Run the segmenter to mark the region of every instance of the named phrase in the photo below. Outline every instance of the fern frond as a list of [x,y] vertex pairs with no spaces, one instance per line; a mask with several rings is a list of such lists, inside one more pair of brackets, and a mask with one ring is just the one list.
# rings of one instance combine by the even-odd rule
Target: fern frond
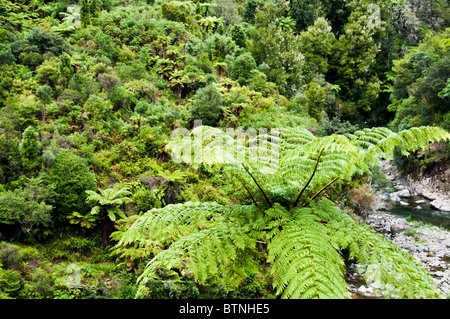
[[220,226],[211,228],[200,231],[187,236],[175,242],[167,249],[159,253],[149,262],[144,271],[138,279],[139,288],[138,289],[137,297],[144,297],[146,283],[152,278],[158,277],[158,271],[166,272],[172,269],[176,269],[182,273],[192,275],[199,283],[204,283],[209,279],[213,278],[222,273],[226,275],[230,278],[234,276],[234,280],[238,283],[246,277],[242,276],[238,278],[237,274],[241,273],[246,269],[258,269],[257,261],[250,257],[255,254],[255,239],[242,232],[235,224],[223,224]]
[[125,247],[133,244],[137,244],[149,247],[162,247],[173,242],[187,234],[194,232],[201,228],[206,228],[214,224],[216,218],[228,211],[229,207],[223,206],[214,202],[185,202],[187,203],[169,205],[163,208],[150,210],[137,218],[125,232],[111,235],[118,241],[117,245]]
[[349,297],[347,284],[344,279],[344,263],[341,257],[331,244],[326,228],[321,224],[316,222],[313,215],[307,214],[303,214],[295,221],[283,226],[283,230],[272,239],[268,245],[269,253],[268,261],[273,262],[271,272],[275,275],[274,284],[278,294],[283,298],[345,298]]
[[359,224],[346,214],[341,213],[337,207],[333,207],[332,203],[326,199],[321,202],[314,205],[313,212],[316,215],[323,221],[327,222],[327,227],[328,234],[333,245],[339,249],[348,251],[350,260],[355,259],[358,264],[367,265],[365,276],[366,282],[371,283],[383,290],[384,297],[409,298],[435,298],[439,296],[436,286],[428,271],[417,262],[414,257],[393,244],[368,226]]

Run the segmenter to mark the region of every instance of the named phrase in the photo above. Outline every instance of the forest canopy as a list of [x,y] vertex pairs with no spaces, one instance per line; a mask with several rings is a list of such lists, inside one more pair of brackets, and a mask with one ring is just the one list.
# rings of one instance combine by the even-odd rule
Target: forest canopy
[[[108,262],[121,276],[123,287],[110,293],[117,297],[162,297],[170,285],[173,295],[235,297],[349,297],[342,278],[345,253],[366,263],[387,262],[374,256],[380,251],[370,248],[371,239],[404,270],[412,261],[348,216],[348,191],[366,183],[379,157],[389,157],[428,166],[449,164],[450,98],[450,30],[448,2],[437,0],[290,0],[62,0],[0,0],[0,242],[0,293],[0,298],[82,298],[95,292],[55,284],[57,275],[44,275],[38,265],[35,278],[22,266],[33,258],[20,257],[18,245],[49,248],[67,262],[77,249],[90,260]],[[260,168],[230,166],[231,176],[210,166],[215,155],[195,165],[173,161],[173,134],[177,129],[194,135],[198,119],[208,129],[223,133],[229,129],[262,133],[285,132],[279,140],[291,163],[283,162],[285,171],[272,183],[270,174],[257,174]],[[331,260],[334,274],[314,273],[315,280],[333,282],[337,294],[328,289],[294,283],[299,273],[307,276],[308,269],[297,260],[298,274],[283,270],[283,262],[294,262],[296,257],[286,253],[289,249],[300,250],[299,244],[287,241],[300,234],[310,244],[309,253],[315,254],[315,240],[328,248],[319,258]],[[410,276],[389,291],[389,297],[437,297],[428,277],[414,264]],[[223,249],[208,266],[197,262],[211,249]],[[359,242],[352,242],[338,231],[338,225],[359,234]],[[161,281],[180,280],[190,285],[184,293],[176,283],[162,287]],[[289,175],[294,166],[305,169],[306,176]],[[1,251],[14,251],[18,258],[5,260]],[[345,156],[359,160],[355,167],[343,163]],[[407,286],[414,276],[426,278],[416,286]],[[434,142],[440,143],[439,154],[429,151]],[[151,233],[127,232],[139,226]],[[259,261],[265,256],[264,262],[245,262],[245,255]],[[45,289],[39,290],[32,282],[45,282]],[[325,147],[313,149],[312,140]],[[425,163],[420,152],[430,152]],[[205,240],[205,246],[197,246],[195,240]],[[287,151],[290,142],[300,147]],[[394,278],[382,277],[386,286]],[[178,267],[186,257],[188,267]],[[379,274],[374,268],[367,276]],[[35,260],[44,256],[34,252]]]

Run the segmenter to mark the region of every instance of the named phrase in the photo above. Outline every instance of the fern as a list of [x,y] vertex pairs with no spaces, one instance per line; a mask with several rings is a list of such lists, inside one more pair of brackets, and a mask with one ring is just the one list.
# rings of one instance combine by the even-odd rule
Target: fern
[[137,297],[145,297],[149,292],[145,285],[151,277],[176,278],[191,276],[198,282],[220,281],[235,287],[245,278],[247,271],[255,271],[264,263],[270,263],[275,291],[281,298],[348,298],[349,294],[345,279],[344,256],[367,266],[364,274],[367,281],[376,284],[386,297],[403,298],[429,298],[440,297],[430,275],[412,257],[367,226],[359,224],[328,200],[317,200],[332,184],[366,171],[382,157],[389,158],[397,146],[404,155],[437,141],[450,139],[449,133],[439,128],[425,127],[409,129],[396,133],[384,128],[364,129],[353,134],[318,137],[303,129],[278,130],[269,140],[266,134],[251,136],[246,140],[228,134],[216,128],[197,127],[185,138],[172,141],[168,146],[184,159],[195,159],[193,166],[203,165],[210,171],[220,170],[240,181],[254,204],[245,206],[225,206],[214,203],[187,203],[168,206],[122,220],[124,226],[112,235],[117,242],[113,252],[128,260],[139,259],[148,261],[138,281],[139,286]]
[[284,298],[344,298],[349,296],[347,284],[344,279],[344,261],[331,244],[325,225],[315,222],[313,215],[302,214],[300,218],[283,228],[281,232],[272,239],[268,246],[269,254],[268,261],[273,263],[271,271],[275,275],[274,286],[277,290],[277,294]]

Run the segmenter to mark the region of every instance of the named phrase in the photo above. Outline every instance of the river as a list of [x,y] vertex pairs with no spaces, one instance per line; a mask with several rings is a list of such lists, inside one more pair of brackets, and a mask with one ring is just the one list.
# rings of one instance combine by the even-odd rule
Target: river
[[[441,228],[447,230],[445,231],[450,231],[450,212],[439,211],[435,209],[429,205],[429,201],[422,197],[416,196],[406,199],[402,200],[410,205],[404,206],[398,203],[394,203],[388,208],[388,212],[393,215],[406,218],[407,220],[414,221],[418,221],[426,224],[430,224]],[[425,203],[416,204],[416,201],[425,201]]]

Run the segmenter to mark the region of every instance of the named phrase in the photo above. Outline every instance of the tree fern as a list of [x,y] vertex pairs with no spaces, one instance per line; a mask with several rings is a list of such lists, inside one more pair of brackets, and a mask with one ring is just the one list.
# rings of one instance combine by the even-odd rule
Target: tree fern
[[440,297],[430,275],[412,257],[367,226],[358,224],[329,200],[317,200],[333,183],[367,171],[381,157],[389,158],[397,146],[404,154],[437,141],[450,139],[449,133],[439,128],[425,127],[409,129],[396,133],[384,128],[364,129],[353,134],[318,137],[303,129],[284,129],[269,135],[265,132],[250,135],[245,139],[216,128],[196,127],[192,132],[172,141],[169,146],[179,159],[188,160],[194,167],[202,164],[211,171],[219,170],[223,176],[232,176],[241,182],[253,204],[244,206],[223,206],[216,203],[188,203],[171,205],[123,220],[123,227],[112,235],[117,242],[114,252],[126,258],[141,258],[148,261],[138,281],[139,287],[137,298],[148,295],[146,284],[153,277],[171,278],[183,275],[192,276],[200,283],[220,280],[235,285],[244,278],[247,270],[255,271],[263,263],[269,263],[277,295],[283,298],[345,298],[349,296],[345,279],[344,256],[366,266],[364,274],[367,281],[375,284],[387,297],[408,298],[429,298]]
[[277,294],[284,298],[344,298],[349,296],[346,282],[344,280],[344,261],[336,249],[332,246],[325,226],[315,221],[313,215],[303,214],[294,222],[290,223],[278,234],[268,244],[269,254],[268,261],[273,263],[271,271],[275,275],[274,286],[277,290]]

